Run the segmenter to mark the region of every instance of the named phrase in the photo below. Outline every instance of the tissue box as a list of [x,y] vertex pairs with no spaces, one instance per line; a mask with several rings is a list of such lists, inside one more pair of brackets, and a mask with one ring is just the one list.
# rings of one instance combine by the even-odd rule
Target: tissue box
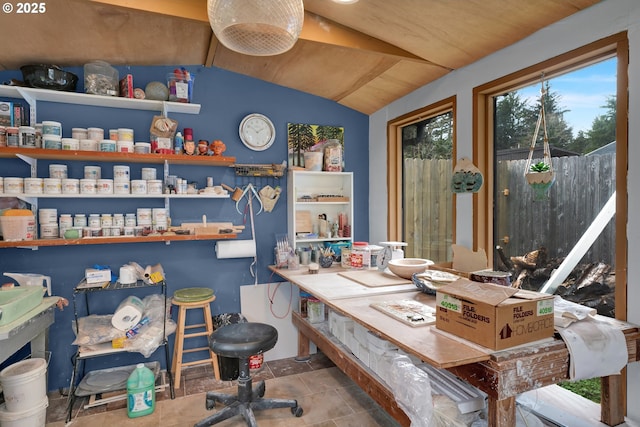
[[86,268],[85,271],[85,276],[87,284],[98,283],[109,282],[111,279],[111,269],[102,269]]

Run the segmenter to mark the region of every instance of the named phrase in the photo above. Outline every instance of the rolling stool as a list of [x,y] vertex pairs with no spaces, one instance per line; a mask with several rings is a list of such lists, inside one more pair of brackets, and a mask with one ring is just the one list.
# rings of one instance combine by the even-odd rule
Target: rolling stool
[[297,417],[302,416],[303,410],[294,399],[275,399],[263,398],[265,391],[265,383],[262,379],[254,389],[252,385],[249,367],[249,358],[253,355],[260,354],[274,347],[277,341],[278,335],[277,330],[272,326],[261,323],[248,322],[228,325],[216,330],[209,338],[210,347],[212,351],[221,356],[239,359],[238,395],[232,395],[213,392],[206,392],[206,407],[209,411],[214,408],[216,401],[223,403],[226,407],[212,415],[198,422],[194,427],[201,427],[210,426],[239,414],[243,416],[249,427],[257,427],[256,420],[253,411],[258,410],[290,407],[293,415]]
[[[173,296],[172,304],[179,307],[172,365],[172,373],[174,380],[174,387],[179,390],[180,384],[181,371],[183,367],[202,364],[211,362],[216,380],[220,380],[220,375],[217,355],[214,352],[210,347],[184,348],[184,341],[189,338],[193,338],[203,336],[209,336],[214,332],[210,304],[215,298],[211,289],[207,288],[187,288],[176,291]],[[204,323],[191,325],[186,325],[187,311],[193,309],[203,309]],[[205,359],[201,359],[187,362],[183,362],[183,353],[203,352],[201,351],[209,351],[209,357]],[[185,333],[185,331],[196,328],[205,330],[200,332]]]

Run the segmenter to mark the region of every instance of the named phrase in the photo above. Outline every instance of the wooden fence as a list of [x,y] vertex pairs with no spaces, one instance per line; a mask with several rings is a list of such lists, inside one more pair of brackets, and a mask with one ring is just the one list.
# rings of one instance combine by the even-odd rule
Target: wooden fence
[[[520,255],[543,246],[547,248],[550,257],[565,257],[581,237],[615,190],[615,153],[596,156],[581,156],[554,158],[553,163],[556,179],[545,200],[536,200],[532,188],[527,184],[524,174],[526,160],[499,161],[496,167],[495,223],[494,228],[495,244],[503,246],[508,257]],[[404,226],[405,240],[409,245],[406,249],[406,257],[422,257],[441,262],[451,259],[452,228],[453,222],[452,193],[450,187],[452,168],[451,160],[430,160],[408,159],[404,162],[405,183],[417,183],[405,186],[404,205]],[[602,261],[614,266],[615,256],[615,221],[611,221],[584,258],[584,262]],[[508,244],[501,239],[508,235]]]

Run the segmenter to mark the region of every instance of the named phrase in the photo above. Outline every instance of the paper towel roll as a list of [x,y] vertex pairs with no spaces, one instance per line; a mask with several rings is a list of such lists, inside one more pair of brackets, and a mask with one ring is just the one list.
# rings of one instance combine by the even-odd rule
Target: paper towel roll
[[142,318],[144,310],[144,303],[140,298],[133,296],[129,296],[120,303],[112,317],[111,322],[113,327],[122,331],[125,331],[130,329],[138,323]]
[[216,254],[218,259],[233,258],[256,257],[256,245],[254,240],[229,240],[227,241],[218,241],[216,244]]

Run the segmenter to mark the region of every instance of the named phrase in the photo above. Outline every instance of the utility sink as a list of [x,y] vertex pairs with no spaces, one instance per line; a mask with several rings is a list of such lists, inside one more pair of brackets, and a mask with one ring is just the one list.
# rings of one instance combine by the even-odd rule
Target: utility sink
[[0,290],[0,326],[10,323],[22,316],[36,307],[42,302],[44,295],[43,288],[39,286],[26,286],[9,289]]

